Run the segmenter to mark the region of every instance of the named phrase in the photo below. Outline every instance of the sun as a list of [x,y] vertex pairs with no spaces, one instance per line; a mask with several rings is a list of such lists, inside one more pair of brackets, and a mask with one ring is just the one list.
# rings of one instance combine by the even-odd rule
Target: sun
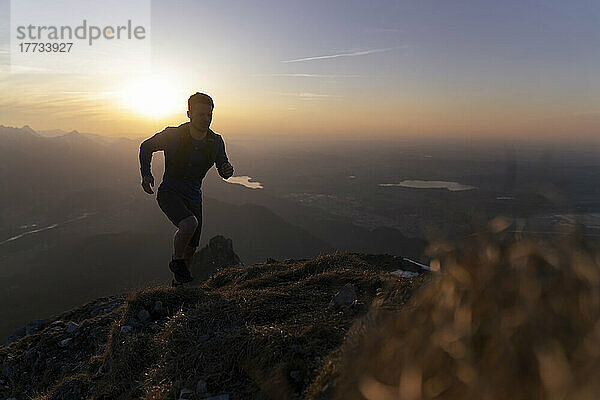
[[180,90],[171,82],[166,79],[157,77],[149,77],[147,78],[136,78],[135,80],[126,82],[121,90],[122,100],[124,106],[133,112],[142,116],[149,117],[159,118],[179,113],[184,113],[187,106],[185,94]]

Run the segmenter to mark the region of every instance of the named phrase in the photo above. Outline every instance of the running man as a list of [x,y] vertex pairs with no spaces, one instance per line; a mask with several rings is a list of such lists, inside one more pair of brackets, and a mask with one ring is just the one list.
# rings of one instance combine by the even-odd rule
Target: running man
[[158,205],[172,223],[178,228],[174,236],[172,260],[168,265],[174,276],[173,285],[192,281],[191,266],[193,256],[199,244],[202,224],[202,181],[209,169],[215,164],[221,177],[228,180],[233,174],[234,170],[227,157],[223,137],[210,129],[214,104],[212,98],[206,94],[198,92],[189,97],[187,116],[191,120],[176,127],[168,127],[141,143],[139,156],[143,190],[149,194],[153,194],[154,180],[151,171],[152,154],[157,151],[164,151],[165,161],[165,171],[156,196]]

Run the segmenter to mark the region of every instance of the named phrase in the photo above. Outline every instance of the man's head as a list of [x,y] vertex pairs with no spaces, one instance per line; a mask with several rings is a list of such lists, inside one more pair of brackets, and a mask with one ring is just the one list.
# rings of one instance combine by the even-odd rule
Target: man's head
[[187,115],[190,119],[190,123],[197,129],[201,131],[207,130],[212,120],[212,112],[214,108],[214,104],[212,98],[206,94],[197,92],[188,98],[188,108]]

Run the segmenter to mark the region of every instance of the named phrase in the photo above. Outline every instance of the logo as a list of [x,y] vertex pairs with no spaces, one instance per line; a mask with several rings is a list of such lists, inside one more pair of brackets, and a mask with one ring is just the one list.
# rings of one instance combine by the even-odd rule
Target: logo
[[125,2],[114,0],[93,1],[75,0],[56,0],[50,3],[42,0],[11,0],[10,41],[10,73],[54,73],[83,74],[140,73],[149,72],[151,67],[151,57],[150,0],[129,0]]

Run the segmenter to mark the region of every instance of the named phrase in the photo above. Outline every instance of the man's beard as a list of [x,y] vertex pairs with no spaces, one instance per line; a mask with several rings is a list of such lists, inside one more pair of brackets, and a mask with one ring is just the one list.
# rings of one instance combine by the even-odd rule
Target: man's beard
[[197,130],[202,131],[206,130],[207,131],[210,125],[210,123],[206,124],[202,123],[199,123],[201,125],[199,127],[197,122],[195,124],[192,120],[191,123]]

